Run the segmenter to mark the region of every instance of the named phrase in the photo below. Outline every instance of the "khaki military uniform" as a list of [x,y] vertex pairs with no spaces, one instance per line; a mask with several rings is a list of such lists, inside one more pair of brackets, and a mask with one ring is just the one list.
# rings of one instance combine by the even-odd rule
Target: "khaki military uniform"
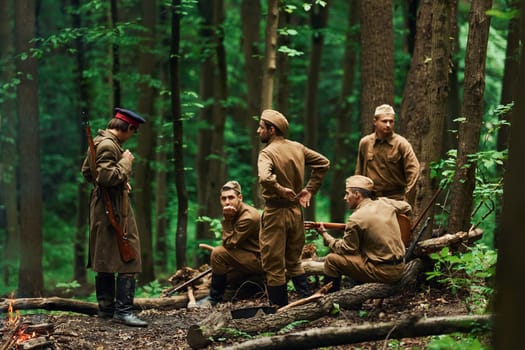
[[376,201],[366,197],[349,217],[346,224],[344,236],[341,240],[332,238],[327,244],[332,252],[325,257],[324,272],[327,276],[338,277],[342,274],[347,275],[361,282],[382,282],[387,283],[399,280],[404,268],[405,247],[401,238],[401,234],[396,215],[398,213],[408,214],[412,208],[407,202],[394,200],[387,198],[380,198]]
[[394,133],[385,140],[379,140],[374,132],[362,138],[359,144],[357,164],[355,171],[355,175],[363,175],[371,178],[374,182],[374,189],[378,197],[383,196],[399,200],[407,200],[409,194],[415,186],[419,176],[420,165],[410,143],[402,136]]
[[[329,159],[297,142],[278,137],[260,151],[258,159],[258,179],[265,205],[261,221],[260,241],[262,265],[265,272],[268,286],[279,286],[286,283],[286,277],[293,277],[305,274],[300,261],[305,238],[303,216],[302,209],[298,201],[290,201],[283,196],[283,188],[291,188],[297,195],[304,188],[314,195],[318,190],[329,168]],[[304,176],[305,166],[311,170],[310,177],[305,187],[304,186]]]
[[256,208],[242,202],[239,209],[235,215],[231,220],[222,220],[222,246],[215,247],[212,252],[210,260],[213,274],[222,275],[232,272],[236,272],[242,274],[259,274],[263,272],[260,260],[259,238],[260,220],[260,215]]
[[[91,191],[90,210],[90,229],[88,266],[96,272],[119,273],[136,273],[141,272],[141,256],[139,235],[133,211],[126,198],[125,186],[130,180],[132,165],[128,159],[122,157],[123,149],[117,137],[107,130],[99,130],[94,140],[96,148],[96,168],[98,175],[96,180],[97,186]],[[126,233],[130,244],[136,253],[136,259],[126,263],[121,260],[117,242],[116,234],[109,221],[106,211],[105,203],[100,192],[101,185],[107,189],[111,199],[115,215]],[[90,164],[89,152],[82,165],[81,172],[88,181],[92,183],[92,176]],[[123,219],[127,216],[124,224]],[[127,202],[127,207],[123,204]]]

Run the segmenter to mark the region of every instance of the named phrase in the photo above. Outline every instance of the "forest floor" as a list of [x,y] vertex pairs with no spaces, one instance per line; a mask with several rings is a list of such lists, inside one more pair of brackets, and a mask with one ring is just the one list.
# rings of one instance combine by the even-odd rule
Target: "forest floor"
[[[54,327],[50,338],[52,345],[41,349],[60,350],[69,349],[73,350],[166,349],[191,349],[186,340],[187,332],[190,326],[198,324],[210,314],[211,308],[184,308],[170,311],[146,310],[136,313],[140,317],[150,324],[145,328],[133,328],[96,317],[69,313],[23,314],[23,321],[35,324],[51,323]],[[406,291],[399,295],[384,299],[380,305],[372,300],[365,301],[359,310],[343,310],[336,316],[327,316],[311,322],[303,324],[287,332],[294,332],[330,326],[347,327],[360,324],[393,321],[416,314],[428,317],[464,315],[468,314],[465,302],[445,288],[439,289],[425,285],[418,290]],[[322,349],[425,349],[427,344],[431,341],[431,337],[395,339],[329,347]],[[254,298],[218,304],[216,310],[226,311],[261,304],[260,300]],[[205,349],[218,349],[245,341],[242,337],[214,343]],[[3,331],[0,348],[4,350],[7,335]],[[289,292],[291,302],[297,299],[295,292]],[[15,346],[5,350],[17,349]]]

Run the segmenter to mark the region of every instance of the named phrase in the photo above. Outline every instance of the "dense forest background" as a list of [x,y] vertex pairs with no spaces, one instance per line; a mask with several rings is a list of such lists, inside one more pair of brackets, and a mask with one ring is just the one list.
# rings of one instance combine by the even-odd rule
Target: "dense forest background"
[[518,87],[520,34],[519,1],[343,0],[321,1],[277,0],[132,0],[90,1],[0,0],[0,224],[1,270],[0,295],[40,296],[63,282],[93,283],[86,268],[89,186],[80,176],[80,165],[86,151],[86,137],[80,111],[88,112],[92,132],[105,127],[117,106],[137,111],[148,121],[127,146],[136,157],[132,199],[142,239],[143,269],[139,282],[147,284],[184,266],[195,266],[207,260],[197,248],[199,242],[218,244],[219,187],[230,178],[242,183],[245,201],[261,207],[256,181],[257,119],[262,109],[272,107],[284,113],[291,123],[290,137],[324,153],[333,165],[306,219],[343,222],[348,214],[342,199],[345,177],[353,175],[359,138],[371,131],[374,106],[391,103],[397,111],[396,131],[410,139],[423,168],[413,204],[416,218],[439,187],[443,190],[432,209],[433,227],[426,235],[455,232],[477,226],[484,230],[483,245],[497,246],[510,120]]

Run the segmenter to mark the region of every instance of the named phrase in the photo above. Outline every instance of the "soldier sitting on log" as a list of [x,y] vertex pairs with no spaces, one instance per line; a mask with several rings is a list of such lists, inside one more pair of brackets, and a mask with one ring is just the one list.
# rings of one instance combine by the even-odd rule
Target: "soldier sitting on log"
[[196,304],[203,306],[209,303],[213,306],[222,301],[227,284],[227,273],[229,277],[234,273],[239,273],[245,276],[263,273],[260,261],[259,236],[260,215],[256,208],[244,203],[240,184],[236,181],[229,181],[221,187],[220,201],[223,208],[222,233],[222,246],[214,247],[211,253],[210,261],[212,272],[209,296],[201,300]]
[[405,265],[404,260],[405,248],[402,238],[396,214],[400,213],[407,214],[411,211],[411,207],[407,202],[395,200],[383,197],[376,199],[372,198],[373,181],[369,178],[361,175],[355,175],[346,179],[345,199],[350,209],[354,210],[347,220],[343,238],[336,239],[326,232],[322,224],[317,230],[322,236],[325,244],[332,251],[324,258],[324,283],[334,282],[329,292],[340,290],[341,280],[341,275],[348,275],[354,283],[376,282],[385,283],[397,282],[401,278]]

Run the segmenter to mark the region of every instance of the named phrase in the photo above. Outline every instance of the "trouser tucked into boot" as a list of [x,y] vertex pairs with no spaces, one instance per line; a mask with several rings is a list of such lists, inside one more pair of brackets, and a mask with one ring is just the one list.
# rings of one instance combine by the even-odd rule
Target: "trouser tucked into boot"
[[305,274],[303,274],[298,276],[292,277],[292,281],[294,285],[296,291],[299,295],[301,298],[305,298],[311,296],[312,294],[307,278]]
[[113,273],[97,273],[95,278],[96,296],[98,304],[98,316],[102,318],[112,318],[114,314],[115,308],[115,277]]
[[270,302],[271,305],[277,305],[279,308],[288,304],[288,299],[287,286],[285,283],[284,285],[276,286],[269,286],[267,287],[268,291],[268,295]]
[[198,301],[196,305],[204,306],[208,303],[214,306],[218,303],[223,301],[223,295],[225,291],[227,284],[227,275],[221,275],[212,273],[211,280],[210,291],[208,296]]
[[333,277],[325,275],[324,276],[323,281],[324,279],[324,285],[325,285],[331,282],[333,283],[331,288],[328,290],[328,294],[329,293],[335,292],[340,290],[341,282],[341,276],[337,277]]
[[117,277],[116,290],[116,303],[115,307],[114,320],[129,326],[144,327],[148,325],[146,322],[138,318],[133,312],[133,305],[135,290],[135,279],[133,276],[125,275],[120,275]]

